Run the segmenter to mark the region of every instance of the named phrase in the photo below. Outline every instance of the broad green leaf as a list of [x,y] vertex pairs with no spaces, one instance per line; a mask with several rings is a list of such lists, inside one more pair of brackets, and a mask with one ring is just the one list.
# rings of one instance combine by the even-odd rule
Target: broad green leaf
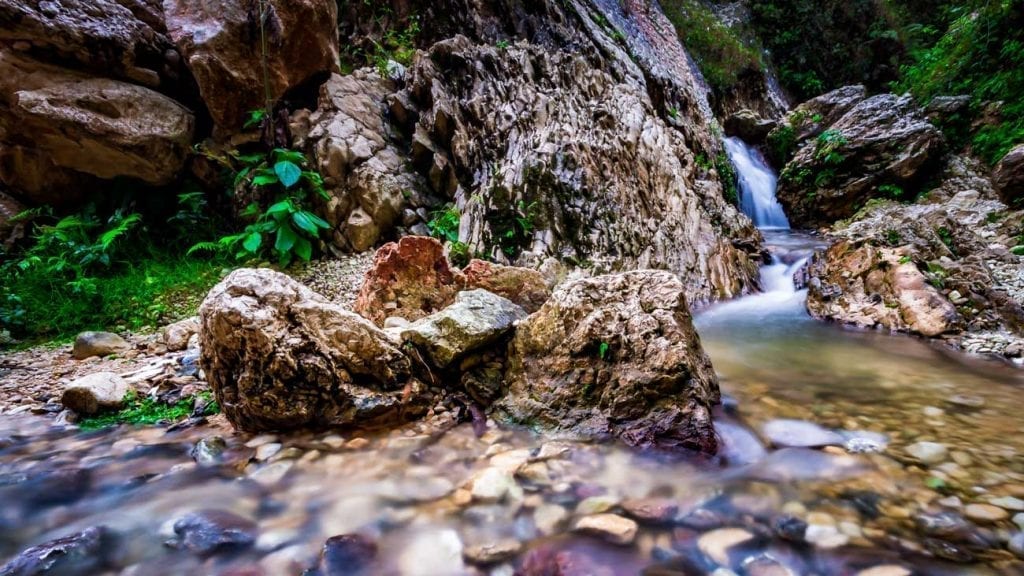
[[276,203],[270,206],[267,210],[267,215],[273,215],[279,213],[286,213],[292,211],[292,204],[290,200],[286,199]]
[[282,185],[286,188],[290,188],[297,184],[301,178],[302,172],[301,168],[296,164],[290,161],[285,160],[277,162],[274,166],[274,170]]
[[243,247],[249,252],[255,254],[257,253],[262,243],[262,235],[256,232],[248,234],[243,242]]
[[310,241],[305,238],[297,238],[294,248],[294,252],[304,261],[310,261],[312,254],[312,245]]
[[252,183],[255,186],[266,186],[276,184],[280,182],[279,177],[275,174],[270,174],[262,173],[257,175],[253,178]]
[[314,237],[318,237],[321,229],[329,229],[330,225],[325,221],[309,211],[300,211],[292,214],[292,219],[296,226],[310,235]]
[[246,219],[258,216],[260,212],[258,204],[254,203],[250,203],[240,212],[239,216]]
[[276,161],[280,162],[285,161],[291,162],[296,164],[300,164],[304,163],[306,159],[304,154],[302,152],[280,148],[274,149],[274,152]]
[[286,223],[278,228],[275,244],[275,249],[281,253],[286,253],[291,251],[299,237],[291,226]]

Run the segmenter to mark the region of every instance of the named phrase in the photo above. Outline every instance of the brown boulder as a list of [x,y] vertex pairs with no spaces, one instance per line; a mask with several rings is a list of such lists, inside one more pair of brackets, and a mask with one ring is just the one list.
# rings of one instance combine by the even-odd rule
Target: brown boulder
[[21,203],[0,189],[0,248],[9,248],[25,235],[25,223],[21,221],[11,221],[17,216],[23,212],[25,208]]
[[474,258],[462,271],[465,277],[467,289],[483,289],[508,299],[522,307],[529,313],[536,312],[551,297],[551,291],[543,275],[535,270],[519,267],[505,266]]
[[995,168],[992,179],[994,188],[1003,202],[1010,206],[1019,207],[1021,200],[1024,196],[1024,143],[1015,147],[1002,158]]
[[[261,32],[258,24],[258,3],[217,0],[165,0],[164,7],[168,33],[181,52],[198,85],[200,93],[216,125],[230,133],[241,128],[249,112],[264,105],[264,74],[261,51]],[[335,0],[266,0],[273,9],[266,25],[267,67],[270,99],[275,102],[291,89],[300,86],[319,74],[325,74],[336,69],[338,60],[337,7]]]
[[904,248],[885,248],[840,241],[821,254],[816,255],[810,266],[810,277],[807,307],[812,316],[862,327],[878,327],[930,337],[959,331],[962,321],[955,306],[930,284],[925,276],[909,258],[910,252]]
[[239,429],[250,431],[293,429],[305,427],[387,427],[422,415],[430,404],[424,386],[413,377],[410,361],[387,335],[365,319],[332,303],[287,276],[270,270],[241,269],[232,273],[212,290],[200,307],[201,364],[226,416]]
[[162,10],[159,0],[0,0],[0,43],[11,43],[29,48],[32,54],[48,61],[74,63],[76,67],[108,77],[123,79],[155,88],[166,82],[176,82],[179,75],[179,58],[164,30]]
[[[41,173],[37,182],[42,186],[62,182],[41,174],[50,166],[107,179],[127,177],[158,185],[172,182],[182,169],[192,141],[194,126],[193,114],[173,100],[145,87],[104,78],[95,78],[44,64],[7,51],[0,51],[0,116],[0,137],[5,143],[4,148],[25,149],[21,154],[4,153],[4,175],[13,177],[12,188],[24,179],[17,159],[26,161],[25,171]],[[40,190],[46,195],[60,192]]]
[[682,282],[672,273],[660,271],[638,271],[578,280],[559,287],[546,304],[518,327],[510,352],[507,395],[497,403],[497,413],[514,422],[542,430],[561,432],[588,438],[618,437],[631,446],[714,452],[716,444],[709,408],[720,400],[717,379],[693,327]]

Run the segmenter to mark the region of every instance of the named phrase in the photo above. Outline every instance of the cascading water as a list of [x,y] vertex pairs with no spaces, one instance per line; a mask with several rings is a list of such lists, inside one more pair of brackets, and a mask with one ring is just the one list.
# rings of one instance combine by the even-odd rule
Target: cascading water
[[789,229],[789,222],[775,195],[777,183],[777,177],[758,152],[740,139],[734,137],[725,139],[725,148],[737,172],[741,208],[753,221],[756,226],[762,229]]

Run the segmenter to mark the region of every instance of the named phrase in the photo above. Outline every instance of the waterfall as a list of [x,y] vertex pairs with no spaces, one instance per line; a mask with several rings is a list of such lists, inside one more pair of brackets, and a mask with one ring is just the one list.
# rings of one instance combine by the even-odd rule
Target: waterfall
[[772,170],[757,151],[738,138],[732,137],[724,139],[725,148],[736,171],[740,197],[740,207],[752,220],[756,226],[762,229],[789,229],[789,222],[775,195],[777,178]]

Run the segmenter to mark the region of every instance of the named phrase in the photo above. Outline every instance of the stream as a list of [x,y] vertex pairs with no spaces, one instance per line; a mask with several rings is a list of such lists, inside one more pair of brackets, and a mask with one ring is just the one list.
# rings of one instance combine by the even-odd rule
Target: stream
[[[774,196],[774,176],[751,148],[732,139],[727,146],[741,177],[741,204],[763,230],[773,261],[761,270],[765,292],[700,310],[694,321],[720,377],[724,401],[715,414],[722,451],[713,459],[667,459],[614,445],[562,441],[493,425],[479,438],[468,424],[441,432],[416,425],[381,435],[299,434],[279,437],[236,434],[223,421],[174,429],[145,428],[82,432],[29,414],[0,419],[0,561],[22,556],[0,570],[0,575],[45,574],[148,576],[182,574],[248,575],[343,574],[428,576],[463,575],[702,575],[728,576],[847,575],[871,576],[1024,574],[1011,549],[1024,524],[1024,420],[1017,411],[1024,400],[1021,375],[1011,366],[947,351],[916,339],[842,328],[813,321],[804,310],[805,293],[794,286],[793,275],[823,240],[789,228]],[[606,512],[635,519],[640,527],[630,539],[614,526],[597,537],[573,529],[580,518]]]

